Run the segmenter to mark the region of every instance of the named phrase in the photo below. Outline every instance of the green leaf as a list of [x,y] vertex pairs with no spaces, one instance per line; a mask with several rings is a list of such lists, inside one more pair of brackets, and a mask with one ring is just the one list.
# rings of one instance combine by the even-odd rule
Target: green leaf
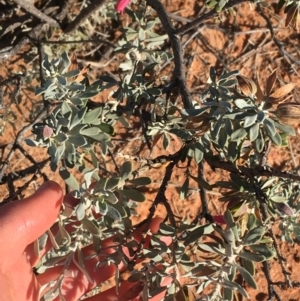
[[186,181],[185,179],[183,186],[181,187],[180,194],[180,199],[182,200],[186,198],[189,190],[189,177],[186,177]]
[[128,182],[134,185],[139,186],[148,185],[152,183],[152,180],[148,177],[139,177],[141,178],[131,179],[133,180],[128,180]]
[[65,77],[61,76],[58,76],[56,77],[58,82],[61,86],[63,86],[67,85],[67,81]]
[[276,132],[274,136],[269,136],[273,143],[276,145],[280,146],[282,144],[282,140],[280,135],[278,135],[280,134]]
[[76,69],[71,71],[70,71],[62,74],[63,77],[67,77],[68,78],[78,76],[76,75],[80,74],[80,70]]
[[240,128],[238,129],[231,134],[231,140],[234,141],[238,141],[246,137],[247,136],[247,132],[244,128]]
[[75,212],[78,220],[80,221],[84,219],[86,211],[85,204],[81,202],[76,206]]
[[107,191],[105,192],[109,195],[105,196],[105,199],[109,201],[110,203],[114,204],[118,203],[119,200],[118,199],[115,194],[111,191]]
[[254,252],[264,256],[266,259],[267,260],[268,260],[274,257],[276,253],[270,248],[268,246],[261,244],[257,244],[255,245],[249,245],[250,249]]
[[87,108],[85,107],[79,110],[76,107],[72,106],[72,115],[71,120],[70,127],[73,128],[79,124],[83,118],[86,113]]
[[213,128],[211,132],[211,134],[214,140],[219,136],[219,133],[221,129],[223,126],[223,118],[221,117],[216,121],[218,122],[214,123]]
[[270,199],[274,202],[281,203],[286,201],[286,197],[280,194],[276,194],[270,197]]
[[145,36],[145,31],[141,28],[140,27],[138,34],[139,40],[142,41],[144,40],[146,35]]
[[59,118],[57,122],[58,124],[64,127],[69,127],[70,120],[67,118],[61,117],[63,118]]
[[99,237],[101,232],[100,231],[99,226],[98,226],[96,221],[94,220],[90,220],[85,217],[81,220],[81,222],[84,228],[88,230],[92,235],[97,236]]
[[73,175],[67,170],[63,168],[62,167],[59,171],[59,173],[62,178],[66,183],[69,186],[74,190],[79,190],[80,187],[77,181]]
[[265,129],[267,133],[270,138],[276,134],[276,130],[273,120],[272,120],[269,118],[265,118],[263,122],[264,126]]
[[82,106],[84,102],[79,98],[77,97],[71,97],[70,100],[71,101],[73,105],[78,106]]
[[108,206],[106,202],[98,201],[97,204],[97,208],[99,213],[104,216],[107,214],[108,210]]
[[146,198],[145,197],[142,193],[136,190],[132,189],[127,189],[123,190],[118,190],[119,193],[124,196],[136,202],[141,202],[145,201]]
[[216,81],[216,72],[214,67],[210,67],[210,79],[212,83],[215,83]]
[[104,123],[100,123],[98,127],[99,127],[101,131],[109,135],[114,135],[115,133],[114,129],[111,125]]
[[256,227],[247,232],[244,238],[243,239],[243,244],[246,245],[252,245],[260,241],[265,232],[265,229],[262,227]]
[[105,145],[106,146],[105,142],[110,141],[110,137],[105,133],[104,132],[100,132],[100,133],[91,137],[89,138],[91,138],[102,143],[101,146]]
[[[161,256],[162,255],[159,255],[157,250],[151,250],[144,248],[143,249],[143,254],[146,258],[150,258],[152,260],[156,263],[163,262],[163,260]],[[165,290],[165,289],[166,288],[162,289]]]
[[234,101],[235,105],[240,109],[254,108],[253,105],[249,105],[244,99],[238,99]]
[[265,256],[263,256],[263,255],[250,252],[249,252],[245,250],[243,250],[243,251],[239,253],[239,257],[248,259],[248,260],[256,262],[261,262],[266,260]]
[[197,164],[198,164],[202,161],[204,153],[203,155],[203,153],[199,148],[195,147],[194,150],[194,157]]
[[211,253],[213,253],[218,254],[222,256],[226,256],[225,251],[225,249],[221,248],[217,248],[216,246],[209,243],[204,243],[206,244],[201,243],[197,243],[198,247],[199,248],[204,251]]
[[202,107],[204,108],[196,109],[184,109],[179,112],[181,113],[182,117],[192,117],[201,115],[205,113],[209,108],[210,107]]
[[101,92],[97,90],[94,91],[85,92],[87,91],[85,91],[81,93],[76,95],[76,98],[83,99],[88,99],[96,96]]
[[175,229],[171,226],[164,223],[161,223],[160,225],[159,232],[160,234],[173,237],[175,236]]
[[187,246],[191,244],[200,238],[204,235],[206,235],[212,233],[214,229],[212,224],[208,224],[206,225],[200,226],[196,228],[196,229],[189,233],[184,242],[184,245]]
[[73,126],[71,130],[69,130],[68,135],[72,136],[76,136],[80,134],[80,131],[84,128],[88,126],[84,124],[78,124],[74,126],[74,128]]
[[237,264],[235,266],[249,286],[250,286],[255,289],[257,289],[257,285],[254,279],[250,273],[244,268]]
[[223,294],[224,300],[228,301],[232,301],[233,299],[233,290],[229,288],[224,288],[223,290]]
[[276,128],[282,132],[287,134],[288,135],[292,136],[296,136],[295,129],[291,126],[283,124],[278,123],[274,121],[274,124]]
[[102,108],[100,107],[98,108],[96,108],[87,112],[84,117],[82,122],[85,124],[91,124],[96,120],[98,119],[102,111]]
[[118,84],[118,81],[112,77],[108,75],[102,75],[98,78],[104,82],[110,82],[108,83]]
[[262,123],[266,117],[266,114],[263,112],[265,111],[259,110],[257,114],[257,121],[260,123]]
[[256,140],[257,136],[258,138],[259,130],[259,123],[255,123],[249,130],[249,139],[251,142]]
[[73,144],[74,144],[75,148],[76,147],[84,146],[87,142],[86,139],[82,136],[69,136],[69,137],[68,141]]
[[67,70],[71,63],[70,59],[66,51],[63,51],[60,56],[60,65],[61,67],[59,71],[61,73],[65,72]]
[[115,220],[120,221],[122,220],[122,217],[120,213],[113,205],[109,204],[107,204],[108,208],[107,215],[111,217],[111,218]]
[[38,143],[37,141],[27,138],[25,139],[25,143],[29,146],[35,147],[39,145],[39,141]]
[[[145,39],[145,42],[158,42],[162,42],[168,38],[168,35],[164,34],[166,35],[159,35],[149,38]],[[150,44],[152,43],[148,43]]]
[[249,299],[249,295],[248,294],[245,290],[245,289],[241,287],[238,283],[230,281],[225,278],[223,278],[223,283],[220,284],[224,287],[230,288],[234,290],[236,290],[247,299]]
[[255,146],[258,152],[261,153],[264,147],[265,143],[263,136],[261,132],[261,131],[260,129],[257,137],[254,142],[255,144]]
[[71,112],[71,108],[70,107],[66,101],[63,101],[61,105],[61,113],[62,115],[66,115],[67,113]]
[[253,213],[249,214],[248,223],[247,221],[247,226],[248,230],[250,230],[254,229],[254,226],[255,228],[257,222],[257,218],[256,218],[255,214],[251,214]]
[[127,179],[131,176],[132,172],[132,163],[128,161],[124,162],[120,169],[120,177],[123,179],[121,180],[125,180]]
[[206,2],[206,6],[207,8],[211,8],[215,6],[217,3],[218,5],[218,1],[216,0],[212,0],[208,2]]
[[230,141],[228,147],[228,159],[232,162],[233,162],[237,159],[239,154],[239,150],[238,147],[237,142],[233,141]]
[[62,133],[60,133],[57,135],[53,137],[53,139],[60,143],[61,143],[65,142],[68,138],[69,137],[65,134],[61,132]]
[[248,259],[244,258],[242,258],[242,262],[243,266],[250,274],[250,275],[254,276],[255,270],[254,262]]
[[225,148],[225,146],[227,143],[229,136],[227,132],[225,127],[223,128],[222,128],[218,137],[218,144],[221,149]]
[[230,211],[228,210],[226,210],[224,214],[224,217],[225,221],[229,228],[232,228],[236,226],[234,219]]
[[105,189],[108,190],[112,190],[116,188],[119,184],[120,182],[120,178],[118,177],[110,177],[112,178],[108,178],[105,184]]
[[90,136],[94,136],[100,133],[100,129],[97,127],[88,127],[90,128],[85,128],[81,130],[80,129],[80,133],[81,135]]
[[170,140],[168,136],[164,133],[163,136],[163,146],[165,150],[167,150],[170,143]]
[[251,116],[252,115],[245,117],[244,123],[243,126],[245,128],[249,127],[255,123],[257,119],[257,115],[253,115]]

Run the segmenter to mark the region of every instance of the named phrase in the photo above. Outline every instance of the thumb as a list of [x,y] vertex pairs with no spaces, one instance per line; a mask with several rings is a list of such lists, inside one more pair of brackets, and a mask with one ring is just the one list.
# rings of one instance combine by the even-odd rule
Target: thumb
[[56,182],[48,181],[43,184],[33,195],[23,200],[6,204],[0,207],[0,258],[4,258],[11,255],[16,256],[21,255],[24,251],[26,247],[44,233],[55,221],[61,206],[63,198],[63,193],[61,187]]

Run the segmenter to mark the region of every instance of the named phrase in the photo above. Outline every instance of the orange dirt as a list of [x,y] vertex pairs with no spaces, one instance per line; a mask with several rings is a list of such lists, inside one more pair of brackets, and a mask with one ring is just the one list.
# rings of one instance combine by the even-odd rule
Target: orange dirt
[[[184,50],[184,56],[187,61],[187,81],[190,89],[196,99],[205,86],[210,66],[215,64],[218,70],[239,70],[243,75],[254,79],[263,87],[267,76],[276,68],[278,72],[278,85],[295,81],[298,85],[294,91],[293,100],[298,102],[299,88],[299,66],[289,63],[274,44],[268,31],[265,22],[251,5],[246,3],[238,7],[235,15],[223,13],[218,20],[210,20],[201,28],[196,36],[188,42],[190,35],[185,35],[182,42],[186,43]],[[180,200],[179,195],[180,187],[183,183],[185,178],[184,169],[185,164],[180,164],[174,173],[167,189],[167,197],[176,216],[180,216],[182,220],[193,220],[201,210],[201,203],[196,183],[190,182],[190,193],[187,199]],[[36,110],[41,103],[41,99],[37,97],[23,85],[22,92],[22,99],[19,104],[12,104],[11,109],[16,115],[12,123],[7,125],[4,135],[0,137],[1,155],[4,160],[12,146],[17,133],[31,118],[32,110]],[[128,130],[119,125],[116,127],[117,138],[132,140],[128,143],[116,142],[116,153],[142,158],[154,158],[160,155],[176,152],[180,147],[181,141],[172,141],[169,151],[164,151],[160,143],[150,152],[142,141],[133,139],[136,134],[135,129]],[[271,166],[278,167],[284,170],[295,168],[299,165],[299,136],[291,140],[292,151],[288,148],[273,148],[268,158],[268,162]],[[299,46],[299,35],[291,28],[285,28],[283,17],[276,17],[272,8],[267,8],[266,13],[270,16],[276,31],[277,38],[284,43],[286,50],[297,58]],[[37,57],[30,53],[31,62],[23,58],[28,48],[24,48],[22,53],[0,65],[0,81],[17,72],[31,72],[30,68],[37,64]],[[138,209],[138,216],[132,219],[136,223],[146,217],[164,175],[164,166],[160,168],[150,169],[150,173],[153,183],[144,191],[147,199]],[[167,10],[179,16],[192,20],[201,13],[203,6],[202,1],[186,0],[167,1]],[[300,248],[296,243],[293,247],[278,239],[280,250],[286,259],[286,266],[291,275],[291,281],[300,281],[297,269],[300,259]],[[247,287],[251,300],[266,301],[268,297],[267,283],[260,264],[255,276],[259,289],[256,291]],[[29,167],[31,163],[20,151],[16,151],[10,161],[6,174]],[[299,301],[299,288],[282,287],[276,289],[282,300]],[[217,201],[218,191],[213,194],[208,194],[209,206],[212,214],[221,214],[224,210],[224,205]],[[39,163],[46,157],[45,150],[29,147],[22,143],[23,148]],[[273,281],[284,281],[280,265],[276,259],[271,262],[271,274]],[[210,183],[221,179],[227,175],[219,170],[213,172],[206,167],[206,179]],[[91,76],[95,78],[94,69],[97,74],[109,72],[116,73],[115,62],[111,61],[104,69],[92,67]],[[28,196],[45,180],[38,174],[35,182],[25,189],[23,195]],[[58,181],[63,185],[57,173],[52,173],[46,165],[41,171],[51,179]],[[14,182],[15,188],[23,186],[33,175],[31,174]],[[9,192],[7,185],[0,185],[0,194],[3,199],[7,197]],[[106,168],[114,172],[114,166],[110,157],[107,157]],[[165,216],[164,207],[158,206],[156,215]],[[196,176],[196,166],[192,165],[191,173]],[[115,158],[117,162],[122,162],[124,158],[120,156]],[[28,84],[35,87],[39,82],[33,81]],[[77,49],[78,58],[81,58],[81,50]],[[26,131],[24,137],[31,135],[30,131]],[[172,69],[173,65],[167,67],[169,73]],[[125,22],[127,17],[124,15]]]

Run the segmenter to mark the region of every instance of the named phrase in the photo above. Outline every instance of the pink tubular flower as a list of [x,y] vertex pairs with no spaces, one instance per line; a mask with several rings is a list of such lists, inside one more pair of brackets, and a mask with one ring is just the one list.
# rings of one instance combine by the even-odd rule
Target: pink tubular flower
[[117,12],[121,12],[123,14],[124,11],[127,6],[131,0],[118,0],[117,4],[116,5],[116,10]]

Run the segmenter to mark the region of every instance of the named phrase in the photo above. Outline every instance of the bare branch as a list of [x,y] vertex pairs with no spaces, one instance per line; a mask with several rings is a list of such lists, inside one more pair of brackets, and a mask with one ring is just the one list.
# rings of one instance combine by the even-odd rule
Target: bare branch
[[[181,36],[182,35],[186,34],[189,31],[193,29],[198,26],[200,26],[207,20],[216,17],[219,13],[215,10],[217,9],[213,9],[206,13],[205,13],[198,18],[187,24],[183,26],[176,30],[176,34]],[[234,1],[229,1],[225,6],[223,10],[225,10],[231,8],[232,8],[237,5],[241,4],[245,2],[252,2],[248,0],[232,0]]]
[[288,53],[284,48],[282,43],[276,38],[274,30],[271,22],[269,18],[265,14],[262,9],[260,4],[258,2],[257,4],[257,8],[259,13],[263,18],[266,22],[268,27],[271,34],[271,36],[275,44],[283,55],[289,62],[290,63],[292,62],[299,66],[300,66],[300,61],[295,59],[295,58]]
[[181,42],[179,36],[176,32],[176,30],[173,26],[169,18],[168,13],[163,5],[160,1],[156,0],[147,0],[147,4],[153,8],[156,11],[159,18],[170,39],[173,51],[175,68],[174,73],[175,81],[179,86],[179,91],[182,97],[183,102],[185,109],[192,108],[192,103],[191,96],[186,84],[186,80],[185,76],[183,60],[183,54]]
[[15,3],[31,14],[41,20],[47,23],[52,27],[56,28],[60,28],[60,26],[59,22],[42,12],[34,6],[27,0],[13,0]]
[[73,32],[81,24],[94,12],[100,8],[105,2],[105,0],[93,0],[92,3],[85,8],[81,10],[77,17],[72,21],[65,26],[63,30],[65,34],[66,33],[69,34]]
[[214,169],[214,168],[218,168],[226,170],[230,172],[237,173],[241,173],[247,176],[251,175],[252,176],[264,176],[271,177],[273,176],[287,179],[291,179],[296,181],[300,181],[300,176],[286,172],[281,171],[268,167],[261,166],[257,166],[254,170],[254,168],[248,168],[244,166],[236,166],[229,162],[215,161],[208,158],[204,158],[210,166]]

